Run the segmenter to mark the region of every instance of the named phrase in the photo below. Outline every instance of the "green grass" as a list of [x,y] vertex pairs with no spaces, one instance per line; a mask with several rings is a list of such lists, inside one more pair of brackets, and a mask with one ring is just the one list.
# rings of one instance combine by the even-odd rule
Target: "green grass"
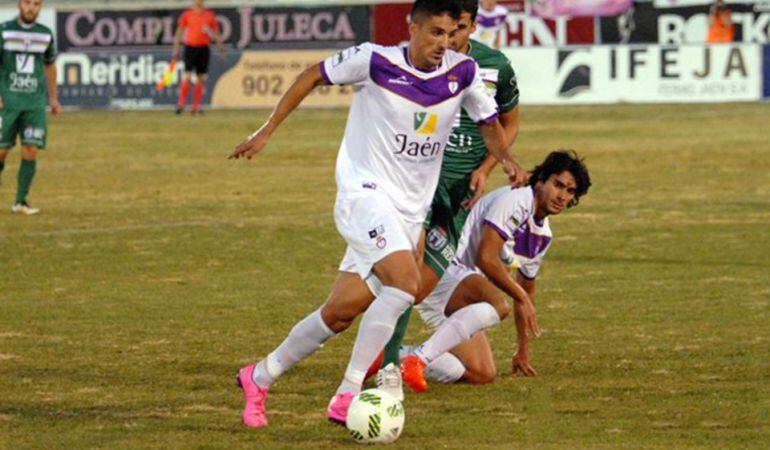
[[[283,448],[356,446],[343,431],[327,424],[323,413],[347,362],[355,333],[341,335],[274,385],[269,402],[269,428],[252,432],[240,425],[241,396],[233,381],[236,369],[273,349],[296,321],[323,302],[344,248],[330,215],[335,192],[333,166],[346,114],[343,110],[297,112],[279,131],[264,154],[249,163],[224,159],[230,149],[266,117],[266,112],[213,112],[202,118],[176,117],[168,113],[71,113],[51,121],[49,150],[42,156],[31,200],[44,211],[37,217],[15,217],[8,211],[14,198],[18,150],[8,160],[0,196],[0,448]],[[524,108],[522,131],[516,151],[529,168],[555,147],[573,147],[586,157],[595,185],[578,208],[552,220],[555,241],[539,281],[538,309],[543,336],[533,344],[533,362],[541,376],[532,380],[509,376],[515,338],[511,321],[490,332],[500,372],[493,386],[432,385],[430,393],[406,399],[407,424],[397,448],[767,448],[770,437],[770,153],[767,139],[770,110],[767,104]],[[419,320],[413,320],[406,340],[412,342],[427,336]],[[499,173],[489,187],[503,184]]]

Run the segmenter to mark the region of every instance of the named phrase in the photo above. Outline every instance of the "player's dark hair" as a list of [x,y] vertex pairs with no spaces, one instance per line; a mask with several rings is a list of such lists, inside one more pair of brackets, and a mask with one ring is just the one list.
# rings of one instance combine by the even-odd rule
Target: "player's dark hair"
[[461,4],[460,0],[416,0],[412,8],[410,16],[412,21],[418,22],[427,17],[438,16],[446,14],[455,20],[459,20],[462,10]]
[[479,0],[460,0],[462,13],[463,11],[471,14],[471,20],[475,22],[477,15],[479,7]]
[[542,163],[534,168],[530,174],[529,185],[534,187],[538,181],[546,182],[553,175],[567,171],[571,173],[575,179],[576,183],[576,191],[575,196],[568,206],[569,207],[577,205],[581,196],[585,195],[591,186],[591,182],[588,170],[584,163],[573,150],[558,150],[550,153]]

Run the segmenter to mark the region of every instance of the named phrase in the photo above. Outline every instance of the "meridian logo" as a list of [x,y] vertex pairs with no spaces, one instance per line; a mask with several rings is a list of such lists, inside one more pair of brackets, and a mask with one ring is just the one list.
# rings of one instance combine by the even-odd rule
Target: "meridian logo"
[[414,129],[417,134],[434,134],[436,130],[437,122],[437,114],[424,112],[419,112],[414,114]]
[[[560,75],[559,79],[562,80],[559,91],[559,97],[572,97],[591,88],[591,75],[590,58],[587,49],[578,49],[576,50],[560,50],[558,53],[558,62],[557,67]],[[586,58],[581,57],[586,56]]]

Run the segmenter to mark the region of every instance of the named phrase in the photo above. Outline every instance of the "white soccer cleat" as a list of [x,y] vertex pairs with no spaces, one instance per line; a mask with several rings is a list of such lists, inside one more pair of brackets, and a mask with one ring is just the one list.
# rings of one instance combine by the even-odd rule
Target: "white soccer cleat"
[[15,214],[34,215],[39,213],[41,209],[31,207],[28,203],[24,202],[25,203],[19,203],[12,206],[11,211]]
[[404,394],[403,389],[402,376],[400,368],[392,363],[390,363],[383,368],[382,368],[377,372],[375,381],[378,389],[380,389],[391,395],[400,401],[404,401]]

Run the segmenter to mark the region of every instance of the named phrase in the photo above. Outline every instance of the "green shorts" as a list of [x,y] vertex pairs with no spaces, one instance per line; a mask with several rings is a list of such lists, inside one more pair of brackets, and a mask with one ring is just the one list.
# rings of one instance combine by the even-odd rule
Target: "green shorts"
[[463,226],[468,216],[470,211],[462,206],[463,202],[472,198],[474,194],[469,187],[471,178],[470,173],[467,177],[456,179],[441,178],[432,202],[430,212],[424,224],[427,233],[424,257],[424,261],[440,279],[454,257]]
[[43,109],[23,111],[5,108],[0,111],[0,149],[7,149],[16,145],[17,136],[21,136],[21,146],[33,146],[39,149],[44,149],[46,144],[47,130],[46,111]]

